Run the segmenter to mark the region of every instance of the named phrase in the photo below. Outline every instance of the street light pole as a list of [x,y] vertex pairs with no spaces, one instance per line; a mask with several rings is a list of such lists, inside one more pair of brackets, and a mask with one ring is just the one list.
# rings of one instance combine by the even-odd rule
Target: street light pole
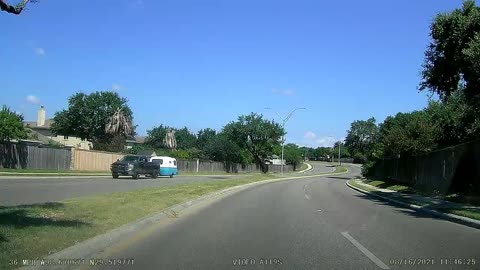
[[[302,108],[296,108],[293,110],[284,118],[277,112],[276,113],[282,120],[282,128],[284,132],[285,130],[285,126],[288,121],[291,117],[295,111],[300,110],[306,110],[306,108]],[[285,132],[282,136],[282,144],[281,163],[281,171],[282,177],[284,174],[284,167],[285,163],[284,158],[285,137]],[[268,107],[264,109],[272,109]]]
[[339,141],[339,164],[341,167],[341,141]]

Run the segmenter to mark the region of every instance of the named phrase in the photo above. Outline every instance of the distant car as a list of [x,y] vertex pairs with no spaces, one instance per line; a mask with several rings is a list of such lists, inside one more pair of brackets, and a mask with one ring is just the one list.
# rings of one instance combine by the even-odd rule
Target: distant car
[[154,163],[158,163],[160,165],[159,174],[159,175],[164,176],[170,176],[172,179],[174,175],[178,175],[177,161],[175,158],[164,156],[156,156],[150,158],[150,161]]
[[111,169],[112,177],[115,179],[119,178],[119,176],[130,176],[134,179],[138,179],[140,175],[144,175],[149,176],[156,179],[159,174],[160,170],[160,164],[148,161],[149,157],[148,156],[134,155],[126,155],[120,160],[118,160],[111,165]]

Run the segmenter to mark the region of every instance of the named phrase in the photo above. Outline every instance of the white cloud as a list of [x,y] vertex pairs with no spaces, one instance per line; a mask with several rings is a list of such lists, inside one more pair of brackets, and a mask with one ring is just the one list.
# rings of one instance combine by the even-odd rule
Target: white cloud
[[42,56],[46,54],[45,50],[42,48],[38,47],[34,49],[34,50],[37,55],[41,55]]
[[119,84],[114,83],[113,85],[112,83],[112,90],[117,91],[123,89],[123,86]]
[[322,137],[319,137],[315,142],[317,146],[322,147],[333,147],[334,143],[338,141],[340,139],[330,136],[326,136]]
[[37,105],[41,103],[41,100],[36,96],[32,95],[28,95],[26,98],[26,100],[28,103]]
[[311,131],[309,131],[305,133],[304,138],[309,140],[313,140],[317,137],[315,133]]
[[287,96],[289,96],[293,95],[295,92],[292,90],[287,89],[285,90],[275,89],[271,91],[275,94]]

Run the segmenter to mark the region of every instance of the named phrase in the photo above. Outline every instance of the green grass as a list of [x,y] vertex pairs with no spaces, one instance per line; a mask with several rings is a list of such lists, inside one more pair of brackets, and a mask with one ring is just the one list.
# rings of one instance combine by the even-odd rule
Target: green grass
[[256,175],[237,179],[178,185],[169,187],[151,188],[129,192],[124,192],[51,203],[16,206],[0,206],[0,269],[11,269],[7,261],[13,259],[38,258],[59,251],[76,243],[85,240],[146,216],[158,213],[167,208],[212,192],[239,185],[275,178],[275,176],[268,175]]
[[403,193],[410,193],[412,192],[412,188],[408,186],[403,185],[396,183],[391,183],[383,181],[377,180],[367,180],[366,183],[373,186],[380,188],[387,189]]
[[348,172],[348,171],[347,167],[341,166],[336,165],[335,168],[334,174],[335,173],[344,173]]
[[376,189],[374,188],[369,188],[371,187],[361,185],[357,183],[357,180],[351,179],[353,180],[349,180],[348,183],[353,186],[357,188],[359,188],[366,191],[371,192],[376,191]]
[[[460,208],[448,207],[450,208],[442,207],[434,207],[436,206],[425,202],[399,196],[395,196],[394,194],[384,193],[380,193],[374,188],[372,188],[358,184],[355,180],[350,180],[349,183],[353,186],[369,192],[376,193],[382,196],[390,198],[410,204],[412,204],[420,206],[425,207],[446,213],[449,213],[470,218],[480,220],[480,209],[476,208],[470,208],[466,207],[464,208]],[[382,186],[384,182],[376,180],[368,182],[368,184],[374,186],[379,187],[377,186]],[[396,185],[392,185],[393,189],[397,188]],[[406,186],[400,186],[400,189],[404,188]]]
[[446,213],[449,213],[453,214],[470,218],[478,220],[480,220],[480,209],[447,209],[443,208],[445,209],[437,209],[439,210]]
[[298,171],[302,171],[307,169],[308,167],[309,166],[305,163],[302,163],[301,167],[296,170]]

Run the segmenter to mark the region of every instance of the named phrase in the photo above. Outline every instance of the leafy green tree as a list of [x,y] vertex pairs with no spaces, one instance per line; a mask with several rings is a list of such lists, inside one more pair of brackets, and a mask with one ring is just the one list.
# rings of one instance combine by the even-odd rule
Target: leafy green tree
[[221,131],[213,140],[207,142],[204,148],[205,155],[211,160],[225,162],[228,164],[234,163],[238,163],[246,165],[252,163],[253,159],[248,151],[240,148],[237,144],[228,139],[227,135]]
[[248,151],[253,157],[256,163],[259,164],[264,174],[269,170],[265,163],[265,159],[272,154],[275,146],[281,144],[281,139],[284,134],[284,130],[279,124],[272,121],[265,120],[262,115],[252,113],[249,115],[241,115],[236,122],[231,122],[224,127],[223,130],[228,139],[237,144],[240,148]]
[[380,131],[381,143],[383,146],[383,152],[387,158],[392,158],[397,157],[402,154],[415,155],[431,151],[436,148],[436,140],[438,137],[438,131],[428,113],[424,111],[415,111],[410,113],[399,113],[393,117],[391,116],[387,117],[384,122],[380,125]]
[[180,149],[186,150],[192,148],[196,146],[197,140],[196,136],[186,127],[183,128],[174,130],[176,131],[175,135],[177,143],[177,148]]
[[206,146],[207,145],[214,140],[217,135],[217,133],[214,129],[208,128],[200,130],[197,134],[197,147],[202,150],[204,150]]
[[436,128],[439,135],[437,139],[438,147],[441,148],[450,146],[473,140],[480,137],[480,114],[476,113],[475,109],[467,103],[465,93],[461,90],[456,90],[446,102],[430,101],[426,111]]
[[345,145],[351,152],[354,158],[355,159],[361,162],[365,162],[367,160],[368,156],[372,154],[373,148],[377,140],[378,134],[378,127],[376,124],[376,120],[372,117],[365,121],[361,120],[354,121],[351,125],[350,129],[347,131],[347,135],[345,141]]
[[145,144],[150,146],[156,149],[157,148],[164,148],[164,140],[168,130],[173,128],[162,124],[150,130],[147,130],[147,137],[145,141]]
[[480,99],[480,8],[477,7],[474,0],[468,0],[463,2],[463,7],[448,13],[441,13],[436,16],[430,28],[430,35],[432,39],[426,50],[422,74],[422,80],[420,84],[420,90],[428,89],[433,92],[438,94],[444,101],[449,98],[451,94],[459,88],[463,88],[468,99],[478,106]]
[[293,144],[289,143],[291,144],[286,144],[284,148],[284,157],[286,164],[291,165],[295,168],[294,169],[295,171],[297,167],[301,162],[302,164],[304,152],[302,152],[301,148],[300,148],[295,144]]
[[0,11],[5,11],[5,12],[13,14],[18,15],[25,9],[26,5],[30,2],[33,3],[38,1],[34,0],[22,0],[21,2],[14,6],[9,4],[4,0],[0,0]]
[[12,111],[6,106],[4,105],[0,111],[0,143],[7,143],[11,140],[16,139],[24,139],[28,137],[28,132],[23,124],[23,116]]
[[[114,141],[114,148],[122,149],[126,136],[135,134],[135,126],[133,126],[133,114],[127,103],[127,99],[119,96],[118,93],[109,91],[101,92],[98,91],[90,94],[78,93],[71,96],[68,101],[68,109],[56,112],[53,120],[52,129],[53,133],[58,134],[74,136],[89,140],[93,142],[94,149],[101,150],[109,150],[111,141]],[[119,117],[118,113],[122,114]],[[123,121],[122,123],[117,121]]]

